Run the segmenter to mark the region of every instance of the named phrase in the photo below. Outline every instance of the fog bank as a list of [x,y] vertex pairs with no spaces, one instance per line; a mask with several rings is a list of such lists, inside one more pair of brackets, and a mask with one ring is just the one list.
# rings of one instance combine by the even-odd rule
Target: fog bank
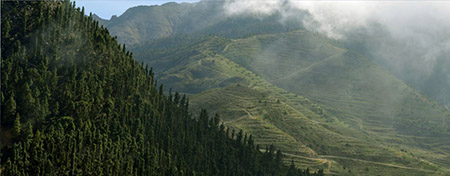
[[331,38],[338,39],[347,47],[358,51],[373,59],[377,63],[383,65],[396,75],[429,96],[434,98],[446,105],[450,105],[450,1],[444,1],[327,1],[268,0],[264,1],[252,0],[227,0],[224,4],[224,12],[228,15],[252,14],[262,16],[278,13],[287,18],[296,16],[295,10],[301,10],[309,12],[310,16],[301,20],[303,24],[308,30],[321,33]]

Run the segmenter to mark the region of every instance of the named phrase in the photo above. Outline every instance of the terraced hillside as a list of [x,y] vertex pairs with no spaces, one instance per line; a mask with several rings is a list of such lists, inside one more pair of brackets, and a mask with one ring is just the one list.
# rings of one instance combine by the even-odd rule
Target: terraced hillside
[[[291,92],[303,95],[333,108],[338,112],[352,113],[360,119],[364,117],[370,121],[378,121],[386,126],[391,126],[392,129],[404,134],[410,134],[422,136],[448,134],[450,124],[448,111],[427,99],[387,72],[356,53],[337,48],[323,40],[304,31],[276,35],[265,35],[237,41],[227,46],[224,55],[272,83]],[[411,107],[421,107],[420,111]],[[360,124],[355,121],[350,124]],[[368,129],[373,132],[377,129]]]
[[[341,48],[335,47],[334,42],[315,34],[304,31],[296,31],[287,33],[259,35],[243,39],[233,40],[211,37],[165,52],[136,53],[140,60],[155,66],[156,75],[166,86],[181,92],[190,93],[192,107],[203,107],[223,115],[225,123],[254,135],[257,143],[262,145],[275,142],[286,154],[290,158],[303,167],[325,168],[328,173],[351,174],[352,171],[363,171],[369,175],[379,174],[386,175],[408,174],[412,175],[443,174],[448,173],[448,150],[447,146],[448,133],[446,124],[441,122],[448,120],[447,111],[420,95],[384,70],[362,57]],[[420,126],[415,128],[425,130],[430,127],[427,123],[438,123],[445,125],[431,133],[412,133],[401,126],[402,122],[414,122]],[[386,115],[381,107],[411,111],[403,116],[396,114]],[[385,106],[384,100],[397,100],[393,95],[398,92],[408,100]],[[416,111],[430,112],[430,118],[421,117]],[[380,84],[381,80],[394,84],[390,86]],[[374,102],[376,107],[368,106]],[[389,118],[392,123],[384,122]]]
[[[240,40],[228,45],[224,55],[264,78],[275,85],[289,91],[306,97],[322,105],[330,112],[351,128],[376,137],[378,142],[393,144],[399,144],[416,147],[420,149],[433,149],[435,154],[450,153],[449,147],[450,115],[449,111],[423,96],[389,73],[356,53],[339,49],[319,38],[316,42],[310,39],[311,34],[301,31],[278,35],[269,35]],[[305,54],[298,54],[299,48],[306,49]],[[332,55],[323,54],[330,50],[334,50]],[[295,43],[302,43],[311,48],[303,47]],[[270,48],[277,45],[278,49]],[[269,67],[276,68],[284,69],[269,69]],[[448,162],[441,163],[448,166]],[[440,158],[436,162],[441,162]]]

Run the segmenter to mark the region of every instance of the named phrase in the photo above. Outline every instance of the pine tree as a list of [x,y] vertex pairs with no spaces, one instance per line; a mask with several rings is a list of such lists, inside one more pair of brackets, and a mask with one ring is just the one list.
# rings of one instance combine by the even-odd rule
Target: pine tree
[[16,138],[20,136],[21,132],[21,127],[22,129],[21,125],[19,112],[18,114],[17,112],[16,117],[14,123],[14,138]]

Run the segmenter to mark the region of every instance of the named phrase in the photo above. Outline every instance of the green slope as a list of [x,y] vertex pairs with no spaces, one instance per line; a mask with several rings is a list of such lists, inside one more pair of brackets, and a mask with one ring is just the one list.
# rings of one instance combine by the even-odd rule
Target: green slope
[[368,119],[382,123],[381,125],[392,128],[400,133],[418,135],[448,135],[450,131],[450,123],[447,111],[416,92],[384,70],[361,56],[335,47],[328,42],[307,32],[301,31],[278,35],[268,35],[261,37],[254,37],[234,42],[226,47],[224,55],[259,75],[270,82],[289,91],[302,95],[329,106],[337,111],[347,114],[352,114],[358,119]]
[[[306,48],[308,54],[303,55],[298,58],[294,55],[275,57],[278,55],[295,54],[295,45],[288,45],[300,41],[308,42],[308,34],[305,38],[305,32],[295,32],[284,35],[275,40],[265,37],[257,37],[234,42],[228,46],[225,55],[265,78],[274,84],[289,91],[309,98],[325,106],[327,110],[354,129],[379,137],[382,142],[400,144],[404,144],[422,149],[432,149],[436,153],[449,153],[448,146],[450,118],[449,111],[415,91],[380,67],[354,53],[343,50],[338,50],[330,44],[321,45],[319,40],[314,44],[319,44],[311,48]],[[276,49],[271,49],[272,44],[277,42],[282,38],[281,44],[277,43],[276,46],[283,46]],[[330,56],[322,53],[335,48],[334,54]],[[267,69],[258,65],[274,67],[279,67],[284,69]],[[304,60],[314,60],[306,65]],[[269,65],[266,60],[272,61]],[[252,65],[245,62],[251,61]]]
[[324,175],[320,172],[310,173],[283,164],[281,152],[272,147],[267,151],[263,152],[257,149],[251,136],[241,133],[230,135],[224,126],[219,124],[219,117],[209,118],[205,109],[197,116],[193,116],[189,111],[187,98],[178,94],[164,94],[162,86],[156,83],[152,72],[140,65],[125,48],[90,16],[86,15],[70,1],[1,1],[1,90],[0,161],[0,175],[14,176],[19,175],[53,176],[62,175],[183,175],[194,176],[227,175],[288,175],[292,172],[303,172],[298,175]]
[[[228,45],[224,55],[234,60],[274,84],[289,91],[309,98],[325,106],[327,110],[352,128],[375,137],[380,142],[392,144],[404,144],[415,147],[419,150],[431,150],[439,156],[443,153],[450,154],[449,148],[450,112],[436,103],[428,99],[383,69],[357,54],[337,48],[320,38],[310,40],[311,34],[304,32],[293,32],[279,36],[271,35],[240,40]],[[306,50],[306,54],[296,55],[298,50]],[[330,50],[335,50],[332,55],[325,54]],[[306,43],[308,47],[303,47],[297,43]],[[271,67],[284,69],[269,69]],[[442,162],[448,166],[449,162]],[[314,44],[307,44],[312,41]],[[273,49],[273,45],[278,47]]]
[[[123,15],[106,20],[98,18],[94,18],[110,30],[113,36],[118,36],[118,41],[126,44],[130,46],[143,44],[151,40],[160,39],[164,39],[182,34],[186,34],[192,36],[201,36],[207,34],[218,35],[229,38],[239,38],[252,36],[260,34],[275,34],[294,30],[305,29],[302,23],[306,20],[312,20],[308,12],[292,8],[287,5],[281,11],[286,13],[273,12],[271,15],[253,14],[226,15],[224,11],[224,1],[201,1],[194,3],[169,3],[158,6],[142,6],[130,8]],[[385,55],[380,53],[379,45],[383,45],[383,43],[390,43],[391,48],[402,48],[405,42],[394,40],[382,26],[378,24],[368,24],[369,31],[353,31],[339,46],[346,48],[350,48],[369,57],[373,61],[382,65],[399,78],[409,84],[416,89],[445,106],[449,107],[449,102],[450,96],[448,87],[450,87],[449,72],[446,66],[449,64],[448,57],[448,52],[438,57],[435,65],[432,70],[428,73],[415,69],[414,65],[400,60],[403,64],[395,63],[389,58],[410,57],[417,57],[416,53],[405,53],[401,49],[397,50],[391,50],[392,53]]]
[[134,7],[129,9],[122,15],[118,17],[109,20],[101,21],[104,26],[108,28],[113,36],[118,36],[118,40],[122,43],[130,45],[142,42],[151,39],[170,36],[174,31],[173,25],[179,23],[180,23],[180,17],[184,15],[186,12],[187,7],[183,7],[188,4],[181,5],[174,3],[168,3],[162,6],[142,6]]
[[[178,3],[172,2],[161,5],[147,6],[138,6],[129,9],[120,16],[107,20],[96,18],[103,25],[108,28],[113,36],[118,36],[118,41],[129,45],[144,44],[149,41],[184,34],[199,36],[210,34],[219,35],[231,38],[235,38],[254,35],[255,34],[278,33],[292,30],[303,29],[303,24],[299,22],[307,13],[299,10],[295,11],[298,17],[286,18],[283,14],[279,13],[263,16],[242,15],[236,16],[229,16],[224,14],[223,10],[225,1],[201,1],[196,3]],[[283,25],[280,25],[280,21],[283,21]]]
[[[326,169],[330,173],[348,173],[343,167],[366,172],[369,176],[383,170],[393,175],[404,173],[422,175],[439,173],[435,170],[445,170],[440,167],[446,165],[447,159],[446,130],[437,128],[433,133],[415,134],[401,127],[401,123],[410,121],[421,125],[419,129],[431,128],[425,122],[440,122],[447,112],[411,89],[385,71],[364,58],[333,45],[333,41],[305,31],[288,32],[290,33],[259,35],[239,40],[229,40],[217,38],[204,39],[163,54],[151,54],[142,55],[138,58],[155,66],[157,77],[175,90],[195,94],[191,96],[193,107],[207,107],[227,117],[223,121],[239,129],[243,129],[255,135],[257,144],[265,144],[276,141],[278,147],[286,151],[299,165]],[[414,99],[418,97],[413,103],[397,102],[398,106],[409,110],[431,112],[431,118],[427,118],[411,113],[401,116],[378,113],[386,110],[381,108],[397,108],[393,106],[386,106],[384,99],[397,100],[393,95],[400,90],[400,95]],[[389,85],[380,84],[380,80],[386,81]],[[365,169],[369,161],[371,167]],[[379,106],[371,107],[372,102]],[[384,122],[389,118],[392,123]],[[431,159],[435,164],[426,161]],[[413,121],[409,117],[419,119]],[[423,139],[430,140],[425,143]],[[434,145],[429,147],[422,145]]]

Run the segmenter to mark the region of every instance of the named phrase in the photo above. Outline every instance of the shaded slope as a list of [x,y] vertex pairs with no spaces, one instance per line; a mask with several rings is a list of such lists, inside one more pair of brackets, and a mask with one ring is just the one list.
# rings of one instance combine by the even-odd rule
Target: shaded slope
[[[397,77],[405,82],[425,95],[439,102],[443,105],[450,109],[450,69],[448,69],[450,64],[450,51],[448,47],[444,46],[445,41],[448,40],[448,34],[439,34],[435,41],[428,44],[417,44],[421,42],[418,38],[413,39],[406,37],[402,37],[395,35],[388,30],[387,27],[377,23],[369,23],[367,27],[358,29],[346,34],[348,36],[342,42],[344,46],[363,54],[376,63],[381,65],[392,73]],[[430,57],[430,52],[434,50],[440,50]],[[420,47],[411,47],[413,46],[422,46]]]
[[[167,3],[160,6],[141,6],[130,8],[120,16],[107,20],[100,19],[101,24],[108,28],[113,36],[118,36],[119,42],[129,45],[144,44],[149,41],[183,34],[199,36],[209,34],[220,35],[231,38],[245,37],[257,34],[276,33],[284,32],[292,30],[303,29],[303,25],[299,22],[303,16],[309,14],[299,10],[295,12],[300,16],[295,18],[285,18],[281,13],[275,13],[271,15],[259,16],[248,15],[230,16],[224,13],[224,5],[225,1],[201,1],[196,3]],[[282,20],[283,25],[279,25]]]
[[103,23],[111,32],[112,36],[118,36],[118,40],[122,43],[125,43],[131,45],[157,38],[167,37],[176,32],[174,26],[181,23],[181,17],[185,15],[189,9],[189,4],[167,3],[161,6],[138,6],[129,9],[120,16],[103,22]]

